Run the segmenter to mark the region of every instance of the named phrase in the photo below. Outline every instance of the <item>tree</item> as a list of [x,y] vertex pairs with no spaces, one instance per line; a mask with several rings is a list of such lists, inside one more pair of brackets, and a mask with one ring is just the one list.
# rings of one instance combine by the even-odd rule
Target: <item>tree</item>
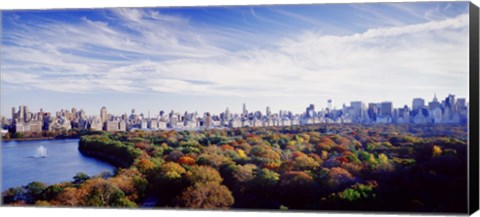
[[172,181],[180,179],[182,176],[182,175],[186,173],[186,171],[180,164],[173,162],[168,162],[159,167],[161,173],[160,174],[160,178],[164,180]]
[[338,167],[335,167],[330,169],[327,175],[328,178],[327,183],[331,190],[334,191],[343,186],[350,184],[354,181],[354,177],[346,170],[342,168]]
[[130,169],[121,169],[116,176],[110,179],[109,181],[116,186],[125,193],[126,198],[132,201],[137,201],[142,198],[146,189],[147,181],[138,170]]
[[81,186],[80,190],[86,192],[86,196],[84,199],[84,204],[88,206],[105,207],[129,207],[136,206],[132,202],[125,198],[125,193],[113,184],[104,179],[96,178],[97,179],[92,179],[85,182],[85,184]]
[[76,188],[71,187],[67,187],[57,195],[52,203],[53,205],[57,205],[72,206],[72,207],[79,206],[83,205],[83,200],[85,195]]
[[180,202],[182,206],[190,208],[221,209],[229,208],[234,202],[234,199],[229,189],[225,186],[218,183],[212,182],[207,182],[209,183],[200,184],[188,187],[182,194],[180,198]]
[[296,208],[303,208],[308,205],[308,202],[313,200],[313,198],[317,197],[318,187],[314,181],[312,176],[307,173],[303,171],[290,171],[281,175],[278,183],[281,202],[289,207]]
[[377,162],[379,163],[376,166],[376,170],[382,172],[390,172],[394,170],[393,164],[392,166],[390,162],[390,161],[386,155],[382,153],[383,154],[379,154]]
[[442,150],[440,146],[434,145],[432,151],[432,156],[435,157],[440,156],[442,154]]
[[209,182],[220,183],[224,180],[223,179],[219,173],[218,171],[211,167],[207,166],[198,166],[196,165],[191,167],[191,169],[187,172],[186,176],[188,181],[193,185],[198,184],[208,183]]
[[254,172],[257,167],[253,164],[248,164],[244,165],[241,165],[237,166],[234,172],[233,177],[237,183],[246,183],[250,181],[254,178]]
[[255,176],[255,171],[257,168],[257,166],[253,164],[239,165],[231,164],[224,167],[222,167],[222,174],[225,179],[223,183],[229,187],[235,193],[243,192],[250,186],[248,186],[250,182]]
[[238,156],[239,158],[243,159],[247,158],[247,155],[246,155],[244,150],[240,149],[237,150]]
[[299,187],[300,186],[307,186],[313,183],[313,179],[310,175],[305,172],[301,171],[290,171],[283,174],[280,178],[280,185],[283,186]]
[[137,167],[140,172],[144,174],[147,174],[156,167],[155,163],[153,163],[150,159],[144,158],[140,158],[142,159],[138,159],[134,162],[134,166]]
[[340,199],[349,201],[353,201],[361,199],[372,198],[376,197],[375,190],[376,186],[377,188],[377,183],[374,181],[370,181],[366,184],[362,184],[358,183],[346,189],[342,192],[336,194],[335,196]]
[[207,165],[216,168],[217,170],[220,166],[221,165],[232,161],[230,158],[226,157],[221,154],[217,153],[202,153],[198,158],[196,163],[200,165]]
[[10,188],[6,190],[6,191],[2,193],[3,201],[6,204],[15,203],[13,202],[21,201],[25,201],[26,199],[26,192],[25,188],[21,187],[16,187],[14,188]]
[[60,192],[64,190],[64,189],[65,188],[58,184],[54,184],[49,186],[43,191],[43,198],[47,200],[51,200],[55,198]]
[[255,188],[259,188],[265,190],[273,190],[278,182],[280,177],[278,173],[275,172],[265,168],[261,169],[259,169],[254,179],[253,180],[253,185]]
[[178,162],[180,158],[184,156],[184,155],[181,151],[177,150],[173,150],[175,151],[170,152],[166,158],[164,158],[168,161]]
[[256,145],[251,148],[250,154],[252,157],[252,161],[259,166],[263,168],[274,169],[279,167],[281,163],[281,157],[279,153],[278,153],[269,146],[267,145]]
[[35,203],[36,200],[41,199],[43,191],[47,188],[47,185],[43,183],[39,182],[31,182],[24,188],[27,190],[26,195],[27,195],[26,200],[26,202],[31,204]]
[[294,168],[297,170],[311,170],[316,168],[320,166],[320,163],[316,161],[312,158],[306,155],[302,155],[297,157],[294,159]]
[[82,172],[78,172],[73,178],[74,179],[73,183],[76,184],[81,184],[87,180],[91,178],[87,175],[88,174]]
[[179,159],[178,163],[185,165],[194,165],[196,161],[195,159],[189,156],[183,156]]

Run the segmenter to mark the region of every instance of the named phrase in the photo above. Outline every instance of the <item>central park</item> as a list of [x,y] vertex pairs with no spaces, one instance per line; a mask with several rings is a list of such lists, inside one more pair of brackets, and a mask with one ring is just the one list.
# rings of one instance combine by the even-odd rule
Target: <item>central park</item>
[[322,124],[305,126],[225,129],[215,129],[196,131],[140,131],[111,133],[91,131],[72,135],[80,137],[78,151],[84,155],[107,162],[116,167],[113,173],[106,172],[91,176],[80,170],[70,181],[50,184],[35,181],[25,185],[6,189],[2,194],[4,205],[74,207],[130,207],[232,209],[321,210],[439,212],[464,212],[467,208],[467,127],[460,125],[396,125],[386,124],[368,125],[346,124]]

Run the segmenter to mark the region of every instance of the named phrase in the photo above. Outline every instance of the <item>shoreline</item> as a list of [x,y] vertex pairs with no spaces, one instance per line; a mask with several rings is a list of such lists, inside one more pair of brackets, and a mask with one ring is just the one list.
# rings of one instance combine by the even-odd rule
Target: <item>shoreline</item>
[[53,140],[72,139],[78,139],[81,137],[76,137],[70,138],[66,137],[62,138],[50,137],[43,137],[41,138],[24,138],[6,139],[2,138],[1,141],[4,142],[21,141],[36,141]]

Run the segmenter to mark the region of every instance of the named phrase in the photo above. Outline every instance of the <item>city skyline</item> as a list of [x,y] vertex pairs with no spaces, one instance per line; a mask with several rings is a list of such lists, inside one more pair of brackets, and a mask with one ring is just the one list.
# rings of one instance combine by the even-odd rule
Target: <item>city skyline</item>
[[460,98],[468,98],[468,2],[426,2],[422,3],[334,4],[280,6],[267,6],[159,8],[28,11],[2,11],[3,31],[1,61],[2,115],[8,116],[12,107],[24,104],[34,109],[54,110],[75,107],[90,112],[106,105],[113,114],[129,113],[132,108],[142,112],[161,110],[212,112],[219,113],[228,107],[234,112],[240,112],[243,102],[252,110],[264,110],[267,105],[275,112],[281,109],[299,113],[310,103],[326,108],[327,99],[334,99],[337,108],[352,101],[379,102],[391,100],[396,108],[411,104],[412,98],[419,97],[430,102],[434,95],[443,96],[453,93]]
[[[222,110],[217,112],[213,111],[184,110],[166,109],[159,108],[155,110],[140,111],[136,108],[132,108],[128,111],[120,113],[112,113],[108,107],[104,105],[96,109],[96,112],[90,112],[80,107],[74,106],[69,108],[65,107],[52,110],[47,110],[43,108],[35,109],[34,107],[32,110],[28,104],[22,104],[12,107],[9,114],[0,116],[8,119],[12,114],[12,109],[15,110],[25,106],[32,112],[35,113],[41,111],[50,113],[54,113],[63,111],[70,112],[72,109],[78,112],[82,111],[89,117],[98,117],[102,119],[107,115],[116,116],[135,114],[138,115],[144,114],[144,118],[153,118],[158,117],[159,113],[163,112],[164,115],[173,112],[177,114],[181,114],[185,112],[192,113],[196,113],[201,116],[207,113],[214,115],[219,115],[227,110],[232,114],[242,114],[246,112],[250,114],[251,113],[261,112],[265,116],[268,110],[272,114],[277,114],[281,112],[289,112],[293,115],[301,115],[306,113],[305,106],[307,109],[311,106],[317,109],[312,110],[317,112],[334,111],[340,111],[346,108],[350,108],[354,104],[360,104],[363,109],[368,109],[369,105],[372,104],[380,105],[384,103],[390,103],[392,111],[405,108],[405,107],[411,110],[416,110],[420,108],[428,107],[429,103],[436,102],[440,105],[444,104],[449,97],[453,97],[453,99],[461,100],[468,108],[469,104],[468,98],[456,97],[456,94],[448,94],[447,98],[438,97],[436,93],[431,100],[419,97],[413,97],[410,103],[401,106],[397,105],[392,100],[386,100],[374,102],[367,102],[359,100],[356,100],[339,104],[335,104],[335,99],[328,99],[325,106],[318,106],[318,104],[312,103],[308,103],[304,105],[303,110],[296,112],[291,110],[280,108],[273,108],[269,105],[265,105],[262,109],[251,109],[246,103],[242,103],[241,107],[231,107],[227,106]],[[108,109],[106,114],[104,109]]]
[[281,110],[277,113],[273,112],[268,105],[264,112],[260,111],[250,110],[243,104],[241,113],[232,112],[227,106],[226,111],[219,113],[208,112],[202,113],[192,112],[164,111],[149,113],[137,113],[133,108],[130,114],[113,114],[108,112],[108,108],[102,105],[99,115],[88,116],[85,110],[76,108],[53,111],[40,110],[39,112],[31,111],[28,105],[20,105],[17,110],[14,106],[11,111],[11,118],[1,117],[2,132],[8,132],[17,135],[16,133],[31,133],[38,134],[44,132],[65,132],[72,129],[105,131],[112,132],[138,130],[198,130],[215,128],[260,127],[282,126],[282,127],[317,124],[347,124],[351,123],[358,124],[467,124],[469,105],[465,98],[457,98],[450,93],[445,99],[436,96],[430,101],[420,98],[413,98],[411,108],[407,105],[396,109],[391,101],[375,102],[368,102],[354,101],[337,109],[333,100],[328,100],[328,108],[316,108],[314,104],[309,104],[302,113],[296,113],[286,110]]

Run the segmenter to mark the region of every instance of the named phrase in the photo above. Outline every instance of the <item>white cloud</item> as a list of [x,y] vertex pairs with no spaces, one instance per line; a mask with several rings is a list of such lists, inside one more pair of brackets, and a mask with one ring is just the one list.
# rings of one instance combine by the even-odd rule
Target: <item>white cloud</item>
[[[69,24],[58,21],[32,26],[17,23],[15,28],[7,30],[11,44],[2,44],[2,82],[25,85],[48,90],[63,92],[97,92],[101,91],[170,93],[196,95],[241,96],[291,96],[348,95],[354,97],[388,94],[408,94],[409,99],[418,94],[426,94],[443,90],[465,95],[468,90],[464,85],[468,82],[468,15],[464,14],[457,17],[418,24],[370,29],[365,32],[347,35],[329,35],[308,31],[291,38],[273,38],[269,43],[274,45],[267,48],[251,48],[238,51],[230,51],[219,43],[236,44],[242,33],[251,34],[240,30],[220,29],[204,29],[192,25],[188,19],[162,14],[154,11],[134,9],[114,9],[114,18],[122,20],[122,28],[112,25],[106,21],[95,21],[90,18],[82,18],[79,24]],[[236,34],[229,42],[226,38]]]

